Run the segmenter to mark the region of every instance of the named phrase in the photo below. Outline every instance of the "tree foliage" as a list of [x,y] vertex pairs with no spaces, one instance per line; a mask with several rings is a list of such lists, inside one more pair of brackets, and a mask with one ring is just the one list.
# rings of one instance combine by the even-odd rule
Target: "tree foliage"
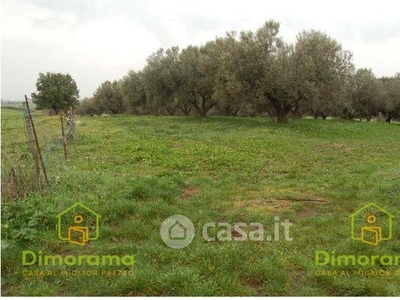
[[93,96],[94,100],[97,104],[99,106],[99,110],[105,113],[118,114],[124,112],[124,105],[123,96],[120,85],[120,82],[116,81],[111,82],[106,80],[96,91]]
[[79,102],[79,105],[76,110],[75,113],[79,115],[88,115],[92,116],[96,115],[100,115],[102,112],[99,105],[98,106],[93,97],[89,98],[85,97],[84,99]]
[[136,72],[132,70],[128,72],[128,73],[121,81],[121,90],[126,111],[126,112],[131,113],[139,114],[150,113],[146,106],[147,104],[147,99],[145,91],[143,76],[143,72]]
[[371,69],[367,69],[358,69],[353,76],[352,81],[350,85],[349,104],[345,109],[345,113],[344,117],[351,119],[350,118],[356,117],[360,119],[364,118],[368,120],[368,121],[375,115],[379,108],[379,102],[382,98],[383,95],[381,86]]
[[216,73],[218,66],[218,62],[216,54],[215,42],[210,42],[201,47],[190,46],[183,50],[179,57],[181,77],[182,83],[179,89],[180,104],[191,104],[200,116],[204,118],[210,110],[212,108],[218,103],[214,96],[214,85]]
[[131,71],[119,81],[104,82],[93,95],[93,99],[83,101],[81,105],[91,114],[95,111],[115,113],[125,112],[139,114],[179,114],[188,115],[194,112],[203,118],[211,114],[255,116],[268,114],[282,124],[291,116],[301,116],[306,114],[325,119],[328,116],[348,118],[365,118],[369,120],[381,112],[388,122],[394,118],[400,117],[399,105],[399,76],[377,79],[371,70],[361,69],[355,71],[351,52],[344,50],[339,42],[320,31],[312,30],[300,32],[292,45],[279,36],[280,24],[272,20],[266,22],[256,31],[227,32],[224,37],[219,37],[200,46],[190,45],[182,49],[174,47],[165,50],[161,48],[148,57],[145,67],[138,71]]
[[335,114],[339,103],[343,100],[346,94],[346,88],[354,71],[354,67],[352,61],[352,54],[348,51],[344,51],[339,43],[322,32],[313,30],[300,33],[297,38],[296,49],[296,57],[297,65],[300,69],[299,74],[304,85],[307,85],[309,100],[307,105],[314,117],[321,117],[325,119],[329,114]]
[[69,109],[70,106],[74,107],[78,104],[79,92],[76,82],[72,78],[69,74],[55,73],[46,72],[46,74],[40,73],[36,84],[37,92],[31,94],[33,101],[36,105],[37,109],[50,109],[54,110],[56,114],[61,110]]
[[392,119],[400,116],[400,75],[398,72],[394,77],[388,78],[380,78],[381,83],[381,87],[383,91],[383,100],[380,104],[380,110],[384,115],[386,119],[386,122],[391,123]]
[[143,71],[143,80],[146,97],[151,110],[159,114],[165,111],[172,116],[177,108],[177,93],[179,86],[179,77],[178,63],[179,47],[174,47],[165,51],[161,48],[157,52],[152,54],[147,60],[147,64]]

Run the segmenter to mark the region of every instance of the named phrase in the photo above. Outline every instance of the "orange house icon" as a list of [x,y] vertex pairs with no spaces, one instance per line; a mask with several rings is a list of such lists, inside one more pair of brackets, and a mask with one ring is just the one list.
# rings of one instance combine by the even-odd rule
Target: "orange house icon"
[[359,209],[350,216],[351,222],[351,238],[354,240],[362,241],[363,243],[376,246],[380,244],[383,240],[390,240],[392,237],[392,220],[394,216],[384,209],[372,202]]
[[57,226],[59,239],[69,241],[70,243],[83,246],[90,240],[96,240],[99,236],[99,223],[100,215],[83,204],[78,202],[66,209],[56,216],[58,220],[58,224]]

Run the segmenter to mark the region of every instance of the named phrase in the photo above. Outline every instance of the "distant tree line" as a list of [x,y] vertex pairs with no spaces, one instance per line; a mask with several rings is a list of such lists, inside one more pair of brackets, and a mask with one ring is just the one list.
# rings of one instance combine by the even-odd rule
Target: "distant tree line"
[[271,20],[255,31],[228,32],[225,37],[219,37],[201,46],[189,46],[181,50],[177,46],[166,50],[160,49],[148,57],[146,66],[140,71],[129,71],[127,75],[118,81],[107,81],[101,84],[91,98],[85,98],[78,104],[77,113],[84,115],[117,114],[121,113],[167,115],[185,115],[196,114],[203,118],[209,115],[250,116],[259,116],[268,115],[277,119],[278,123],[284,123],[291,117],[301,117],[307,115],[324,119],[329,116],[350,119],[356,118],[369,120],[379,114],[388,122],[395,118],[400,118],[400,73],[392,77],[377,78],[370,69],[355,69],[350,52],[343,49],[340,43],[320,31],[311,30],[299,33],[294,44],[286,43],[279,35],[280,24]]

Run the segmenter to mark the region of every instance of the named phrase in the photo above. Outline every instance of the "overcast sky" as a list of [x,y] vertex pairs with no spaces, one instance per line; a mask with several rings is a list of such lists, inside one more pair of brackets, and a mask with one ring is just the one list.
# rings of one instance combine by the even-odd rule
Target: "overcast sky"
[[371,68],[377,76],[391,76],[400,71],[400,1],[388,0],[371,1],[337,0],[333,1],[289,0],[260,1],[250,0],[235,1],[215,0],[189,1],[167,0],[1,0],[1,98],[5,100],[22,100],[25,93],[29,95],[36,90],[35,84],[40,72],[56,72],[69,73],[77,82],[81,97],[90,97],[99,85],[106,80],[116,80],[125,76],[130,69],[139,70],[145,65],[147,57],[161,47],[166,48],[176,45],[182,48],[190,44],[200,45],[219,36],[224,36],[226,31],[256,30],[266,21],[272,19],[281,23],[281,35],[289,42],[293,42],[300,31],[312,29],[321,30],[341,43],[344,49],[352,51],[354,56],[354,62],[357,68]]

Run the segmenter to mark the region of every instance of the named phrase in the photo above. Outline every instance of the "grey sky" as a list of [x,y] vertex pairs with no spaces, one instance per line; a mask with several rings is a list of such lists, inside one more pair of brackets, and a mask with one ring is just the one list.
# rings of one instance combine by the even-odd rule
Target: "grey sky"
[[399,1],[382,0],[378,1],[365,1],[339,0],[334,1],[288,0],[262,1],[248,0],[244,1],[206,0],[200,1],[154,0],[1,0],[1,97],[6,100],[21,100],[24,94],[35,92],[35,84],[40,72],[56,72],[69,73],[77,81],[81,97],[90,96],[103,81],[120,79],[131,69],[139,70],[146,64],[146,58],[160,47],[166,48],[176,45],[184,47],[190,44],[202,44],[231,30],[257,30],[266,20],[273,19],[281,23],[281,34],[286,41],[293,42],[300,31],[312,29],[321,30],[342,43],[344,49],[352,51],[357,68],[371,68],[377,76],[391,76],[400,71],[400,16]]

